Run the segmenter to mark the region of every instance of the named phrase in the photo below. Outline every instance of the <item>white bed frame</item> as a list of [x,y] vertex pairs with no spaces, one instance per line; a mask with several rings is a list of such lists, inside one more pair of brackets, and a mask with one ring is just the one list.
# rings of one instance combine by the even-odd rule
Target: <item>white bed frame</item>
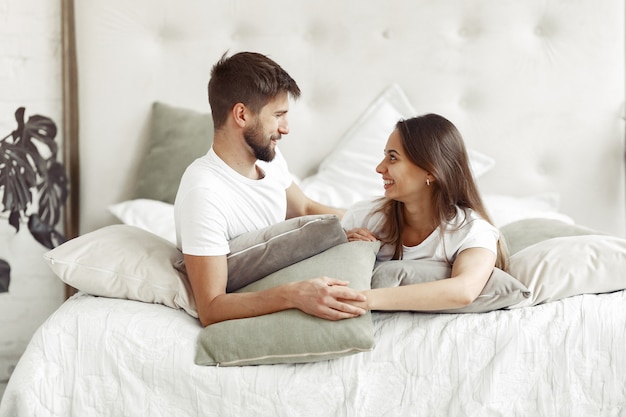
[[151,103],[156,100],[209,112],[205,90],[211,65],[226,51],[252,50],[268,54],[283,66],[298,82],[304,94],[290,112],[291,132],[280,145],[294,174],[302,178],[314,172],[318,164],[334,147],[337,140],[384,88],[395,82],[405,91],[418,113],[439,112],[452,120],[460,129],[470,147],[497,159],[495,168],[479,180],[482,192],[524,196],[550,191],[561,195],[561,211],[583,225],[618,236],[626,235],[624,140],[624,1],[507,0],[439,1],[317,0],[228,1],[204,0],[93,0],[76,2],[80,162],[80,233],[84,233],[117,221],[106,211],[109,205],[131,198],[145,146]]

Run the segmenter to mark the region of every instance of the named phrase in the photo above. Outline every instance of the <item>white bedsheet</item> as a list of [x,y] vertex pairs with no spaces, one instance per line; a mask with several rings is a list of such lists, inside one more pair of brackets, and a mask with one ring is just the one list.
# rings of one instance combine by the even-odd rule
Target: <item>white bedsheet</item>
[[198,322],[183,312],[163,306],[78,294],[66,302],[37,331],[10,380],[0,408],[0,417],[34,416],[368,416],[626,416],[626,291],[608,294],[578,296],[540,306],[478,314],[374,313],[377,347],[371,352],[320,363],[229,368],[203,367],[194,364],[195,342],[200,328]]

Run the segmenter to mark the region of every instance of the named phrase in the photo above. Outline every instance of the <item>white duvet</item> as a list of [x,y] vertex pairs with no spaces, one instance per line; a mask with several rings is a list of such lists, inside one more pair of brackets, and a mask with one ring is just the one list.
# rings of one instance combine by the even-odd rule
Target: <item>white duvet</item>
[[539,306],[477,314],[374,313],[377,346],[372,352],[312,364],[257,366],[234,368],[203,367],[194,364],[196,338],[200,329],[198,322],[182,311],[159,305],[77,294],[58,309],[36,333],[11,378],[0,407],[1,417],[33,416],[359,416],[626,416],[626,293],[622,291],[608,294],[577,296]]

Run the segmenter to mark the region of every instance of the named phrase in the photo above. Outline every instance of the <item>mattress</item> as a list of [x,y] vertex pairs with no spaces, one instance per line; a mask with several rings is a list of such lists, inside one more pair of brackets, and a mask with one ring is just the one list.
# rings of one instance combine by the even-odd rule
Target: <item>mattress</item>
[[317,363],[227,367],[199,366],[194,364],[196,340],[201,329],[198,321],[184,312],[161,305],[99,297],[78,293],[67,301],[38,329],[11,379],[0,408],[0,416],[318,416],[421,416],[425,415],[538,416],[625,416],[626,408],[626,291],[605,294],[576,296],[536,306],[474,314],[373,313],[376,345],[372,351]]

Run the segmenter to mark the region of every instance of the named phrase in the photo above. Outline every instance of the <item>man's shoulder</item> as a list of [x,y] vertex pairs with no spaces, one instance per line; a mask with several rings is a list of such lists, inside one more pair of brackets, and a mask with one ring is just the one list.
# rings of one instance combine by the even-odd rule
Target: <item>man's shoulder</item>
[[181,181],[190,181],[197,182],[203,179],[211,178],[220,173],[223,172],[222,166],[209,153],[195,159],[184,171]]

